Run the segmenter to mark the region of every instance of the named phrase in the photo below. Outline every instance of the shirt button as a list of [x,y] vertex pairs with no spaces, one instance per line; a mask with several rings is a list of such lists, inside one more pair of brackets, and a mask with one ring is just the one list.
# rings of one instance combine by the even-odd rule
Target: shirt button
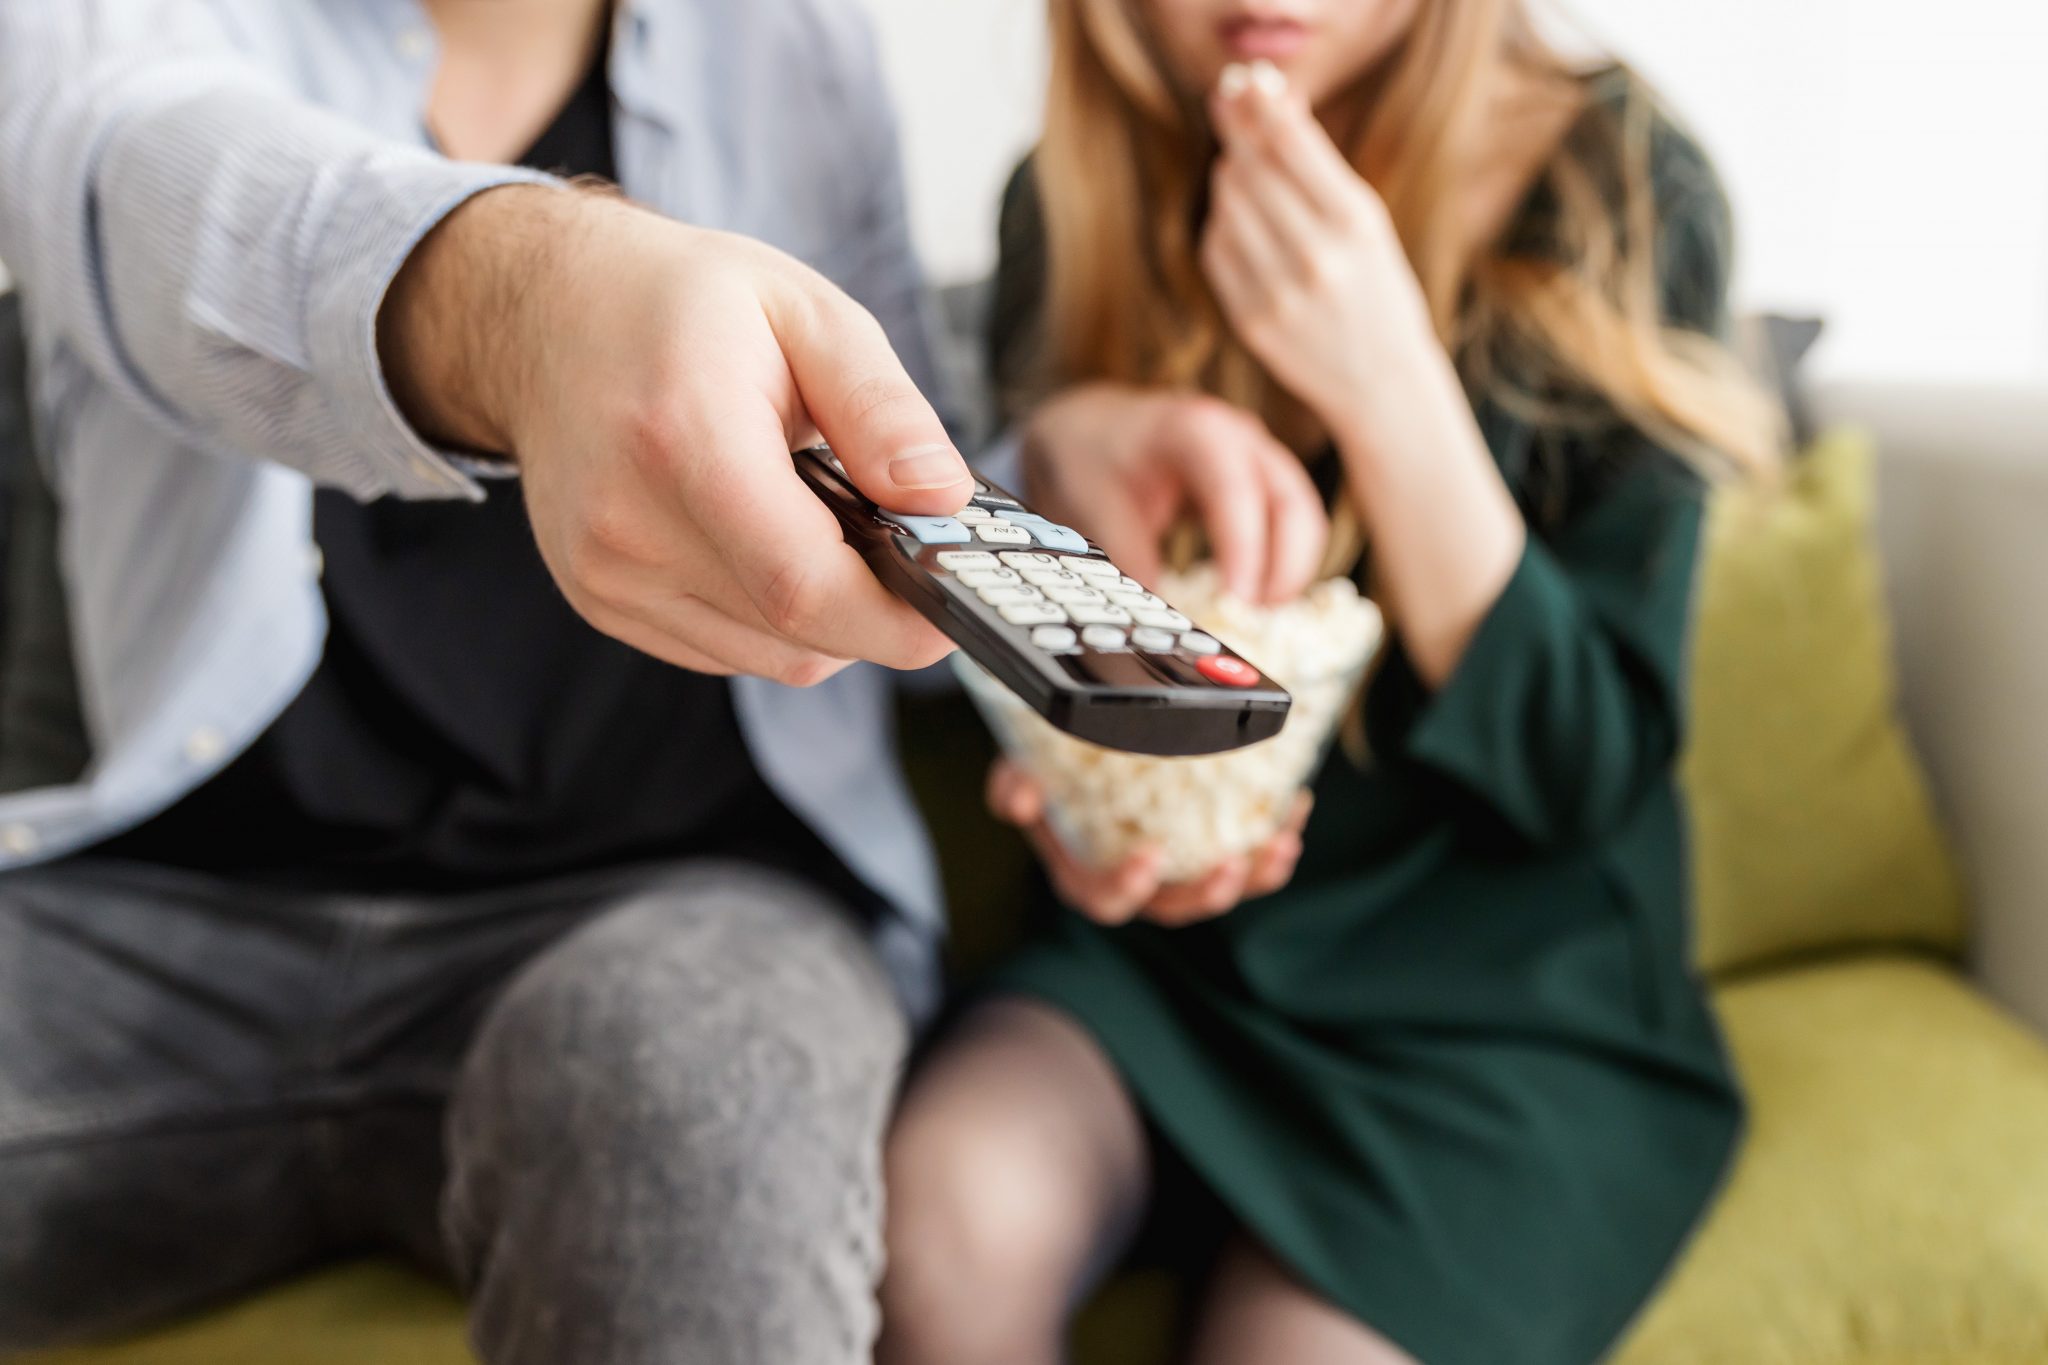
[[199,727],[187,736],[184,747],[185,756],[195,764],[209,763],[219,758],[224,751],[225,742],[220,732],[210,727]]
[[26,825],[12,824],[0,829],[0,849],[11,855],[25,857],[34,853],[41,842],[34,830]]
[[324,576],[324,551],[316,544],[307,546],[305,558],[307,570],[311,577],[317,580]]
[[422,61],[430,55],[433,49],[433,38],[425,29],[416,27],[404,30],[398,36],[396,44],[397,52],[406,61]]

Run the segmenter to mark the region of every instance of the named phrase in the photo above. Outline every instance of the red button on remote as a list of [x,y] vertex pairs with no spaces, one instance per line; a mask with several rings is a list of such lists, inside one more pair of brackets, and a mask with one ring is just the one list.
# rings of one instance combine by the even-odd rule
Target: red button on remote
[[1243,688],[1256,686],[1260,680],[1259,672],[1241,659],[1226,655],[1215,655],[1196,659],[1194,665],[1198,671],[1211,680],[1223,685]]

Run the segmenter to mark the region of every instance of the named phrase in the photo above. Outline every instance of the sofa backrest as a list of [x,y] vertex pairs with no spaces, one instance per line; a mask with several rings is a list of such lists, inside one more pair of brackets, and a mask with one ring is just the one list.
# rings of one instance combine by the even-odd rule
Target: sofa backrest
[[1865,383],[1824,386],[1816,396],[1822,420],[1859,425],[1875,434],[1879,458],[1878,525],[1893,620],[1903,710],[1972,887],[1973,961],[1991,993],[2048,1030],[2048,389]]

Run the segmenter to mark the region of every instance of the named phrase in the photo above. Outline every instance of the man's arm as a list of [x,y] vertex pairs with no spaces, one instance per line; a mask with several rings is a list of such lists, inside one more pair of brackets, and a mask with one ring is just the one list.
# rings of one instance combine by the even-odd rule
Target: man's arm
[[291,465],[360,496],[471,496],[471,484],[418,437],[392,401],[379,364],[374,325],[389,284],[418,241],[454,208],[485,188],[536,177],[506,168],[460,164],[382,139],[297,98],[239,46],[215,7],[200,0],[0,0],[0,254],[20,278],[38,333],[65,346],[121,395],[188,441]]

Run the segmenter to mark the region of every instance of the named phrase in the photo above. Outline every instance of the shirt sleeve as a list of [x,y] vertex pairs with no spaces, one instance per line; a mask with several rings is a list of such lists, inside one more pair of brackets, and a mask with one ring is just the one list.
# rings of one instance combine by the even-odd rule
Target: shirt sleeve
[[361,497],[479,497],[475,484],[407,425],[386,387],[376,347],[376,316],[391,281],[417,242],[461,202],[492,186],[546,179],[506,167],[461,164],[383,138],[301,100],[240,46],[215,7],[202,1],[0,0],[0,254],[19,278],[39,349],[60,349],[185,443],[283,463]]
[[1702,508],[1698,482],[1651,449],[1636,469],[1566,533],[1548,542],[1530,536],[1516,569],[1447,682],[1427,701],[1407,737],[1406,754],[1476,796],[1525,840],[1543,846],[1595,841],[1623,823],[1652,788],[1668,780],[1681,741],[1684,665]]
[[[1595,841],[1627,821],[1649,791],[1669,780],[1682,743],[1685,670],[1705,489],[1683,461],[1642,434],[1617,425],[1604,436],[1566,442],[1563,462],[1599,491],[1581,495],[1562,526],[1531,534],[1516,569],[1448,681],[1424,703],[1406,741],[1406,754],[1472,794],[1522,837],[1542,846]],[[1710,334],[1726,331],[1731,233],[1727,202],[1711,166],[1697,145],[1672,125],[1660,123],[1650,151],[1659,236],[1655,244],[1662,316],[1670,327]]]
[[903,156],[895,110],[884,78],[871,22],[858,15],[851,76],[852,108],[847,112],[860,134],[853,155],[863,189],[855,214],[856,250],[843,287],[879,321],[912,380],[936,410],[956,440],[963,430],[956,398],[941,359],[933,299],[912,236]]

